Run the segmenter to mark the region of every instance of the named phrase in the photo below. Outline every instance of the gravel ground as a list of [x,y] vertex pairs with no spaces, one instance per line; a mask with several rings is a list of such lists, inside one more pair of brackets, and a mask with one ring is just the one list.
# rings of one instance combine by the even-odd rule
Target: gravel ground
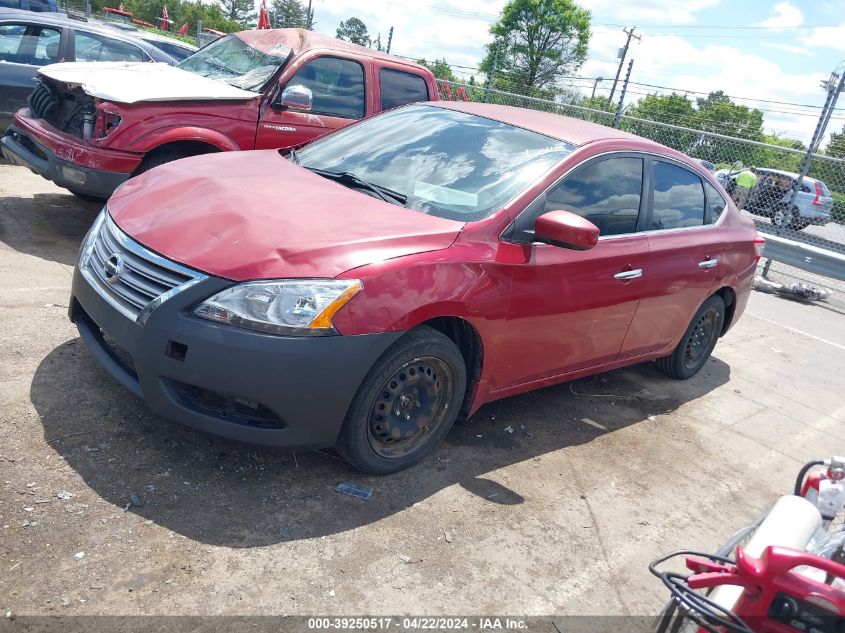
[[[842,449],[845,432],[841,377],[845,371],[845,323],[837,311],[755,293],[744,318],[717,346],[713,359],[700,375],[686,383],[665,379],[648,363],[490,404],[451,433],[443,447],[418,467],[384,479],[361,476],[329,453],[274,451],[234,444],[179,427],[157,417],[108,377],[88,354],[66,316],[71,273],[81,239],[98,210],[20,168],[0,164],[0,585],[0,609],[19,615],[115,615],[450,614],[469,613],[645,615],[656,613],[667,596],[645,567],[656,555],[681,547],[712,550],[789,488],[801,463]],[[340,482],[362,483],[375,489],[369,502],[341,495],[333,489]]]

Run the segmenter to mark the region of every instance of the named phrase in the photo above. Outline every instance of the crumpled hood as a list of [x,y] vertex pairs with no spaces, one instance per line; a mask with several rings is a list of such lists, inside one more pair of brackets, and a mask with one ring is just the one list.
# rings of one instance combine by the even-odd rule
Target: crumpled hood
[[211,154],[188,158],[158,167],[126,182],[108,201],[109,212],[120,228],[141,244],[182,264],[207,273],[237,281],[254,279],[332,277],[360,266],[415,253],[443,249],[451,245],[465,224],[406,209],[322,178],[289,162],[274,150]]
[[249,100],[261,96],[256,93],[240,89],[225,82],[200,76],[164,63],[136,62],[63,62],[49,65],[39,69],[39,74],[52,80],[68,84],[72,87],[79,86],[88,95],[109,101],[128,104],[155,101],[212,100]]

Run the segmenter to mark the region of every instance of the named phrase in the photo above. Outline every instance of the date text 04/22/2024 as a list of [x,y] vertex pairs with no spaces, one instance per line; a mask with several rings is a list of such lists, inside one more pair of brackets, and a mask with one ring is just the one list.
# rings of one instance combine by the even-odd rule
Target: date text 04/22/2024
[[457,617],[427,617],[421,616],[396,618],[388,617],[353,617],[309,618],[307,624],[308,630],[376,630],[381,629],[420,630],[522,630],[527,628],[525,619],[506,617],[479,617],[475,618]]

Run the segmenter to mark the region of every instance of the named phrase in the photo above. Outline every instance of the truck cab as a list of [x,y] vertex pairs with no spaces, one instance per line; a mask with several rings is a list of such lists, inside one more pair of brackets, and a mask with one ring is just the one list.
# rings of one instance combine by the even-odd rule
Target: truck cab
[[102,63],[56,64],[40,69],[38,83],[26,107],[20,110],[0,142],[4,156],[84,198],[105,199],[126,179],[161,164],[187,156],[222,151],[296,147],[372,114],[408,103],[438,99],[436,81],[428,68],[370,49],[301,29],[247,30],[216,40],[173,68],[163,64]]

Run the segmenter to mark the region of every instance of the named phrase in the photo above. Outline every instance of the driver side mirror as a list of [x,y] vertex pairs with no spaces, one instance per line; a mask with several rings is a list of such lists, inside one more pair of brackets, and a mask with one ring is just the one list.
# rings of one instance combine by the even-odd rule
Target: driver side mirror
[[305,111],[310,111],[312,106],[313,98],[313,94],[311,90],[304,86],[297,84],[285,88],[282,92],[275,104],[278,110],[291,109]]
[[588,250],[596,246],[600,231],[598,227],[585,218],[565,210],[554,210],[540,215],[535,222],[534,240],[556,246],[576,250]]

